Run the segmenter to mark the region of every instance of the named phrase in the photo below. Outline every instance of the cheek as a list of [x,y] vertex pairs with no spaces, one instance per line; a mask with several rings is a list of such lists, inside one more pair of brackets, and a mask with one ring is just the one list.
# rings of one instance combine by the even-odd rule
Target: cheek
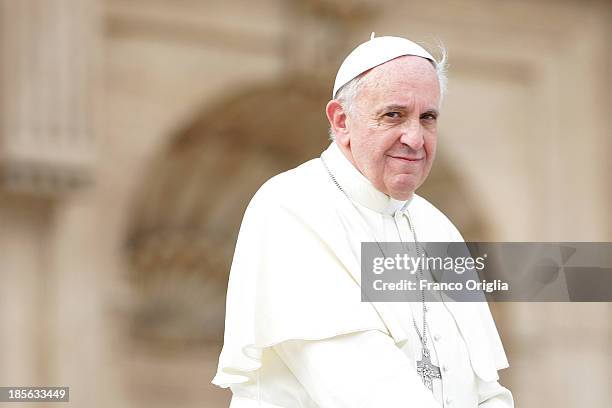
[[367,153],[370,155],[372,161],[380,171],[386,164],[387,160],[387,153],[392,150],[395,144],[397,137],[391,134],[386,134],[380,133],[372,137],[372,143],[369,145]]
[[385,153],[390,148],[386,144],[384,135],[370,129],[368,129],[359,140],[359,153],[363,160],[370,162],[370,165],[381,161]]
[[398,141],[400,136],[396,130],[392,129],[381,130],[373,131],[370,135],[369,140],[369,144],[370,152],[375,154],[380,157],[384,155],[393,148]]
[[437,147],[437,135],[433,134],[434,135],[429,135],[425,137],[424,144],[424,148],[426,151],[427,155],[429,159],[433,159],[435,155]]

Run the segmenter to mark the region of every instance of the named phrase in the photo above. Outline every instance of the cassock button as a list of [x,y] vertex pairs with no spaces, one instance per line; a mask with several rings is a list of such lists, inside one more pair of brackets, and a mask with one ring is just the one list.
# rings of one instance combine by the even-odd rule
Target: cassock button
[[433,338],[436,342],[440,341],[441,337],[439,334],[435,334]]
[[449,369],[447,365],[443,365],[441,368],[443,372],[448,372]]
[[449,397],[447,397],[445,401],[445,403],[447,406],[451,404],[453,400]]

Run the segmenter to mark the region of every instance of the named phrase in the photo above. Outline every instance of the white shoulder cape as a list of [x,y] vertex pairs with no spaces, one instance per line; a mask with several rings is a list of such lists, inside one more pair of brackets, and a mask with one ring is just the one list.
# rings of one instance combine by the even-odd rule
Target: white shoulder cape
[[[316,340],[364,330],[379,330],[393,337],[397,344],[415,341],[413,334],[406,333],[398,323],[397,318],[384,303],[361,302],[359,253],[355,241],[369,241],[366,232],[362,237],[348,236],[343,224],[359,214],[330,181],[320,159],[314,159],[296,168],[272,178],[259,189],[247,207],[239,234],[228,284],[224,343],[213,384],[224,387],[248,381],[262,365],[263,350],[281,342],[294,339]],[[509,366],[487,303],[456,303],[448,305],[467,344],[474,372],[485,381],[497,380],[497,370]],[[410,205],[413,219],[426,218],[435,221],[431,228],[447,230],[447,235],[439,237],[438,241],[453,241],[456,230],[443,214],[421,197],[415,196]]]

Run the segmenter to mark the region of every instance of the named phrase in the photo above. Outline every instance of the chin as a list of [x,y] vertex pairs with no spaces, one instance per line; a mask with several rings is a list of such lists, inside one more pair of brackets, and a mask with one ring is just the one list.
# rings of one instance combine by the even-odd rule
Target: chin
[[414,192],[419,186],[419,184],[412,175],[402,175],[399,180],[396,180],[388,186],[388,195],[398,200],[407,200]]

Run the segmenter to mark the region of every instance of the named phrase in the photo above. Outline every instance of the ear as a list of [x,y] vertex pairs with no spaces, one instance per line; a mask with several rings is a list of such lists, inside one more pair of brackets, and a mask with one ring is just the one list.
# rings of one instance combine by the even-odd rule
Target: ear
[[336,142],[344,146],[349,146],[349,134],[347,126],[347,116],[345,111],[341,104],[338,100],[334,99],[329,101],[326,107],[326,114],[331,127],[335,135]]

